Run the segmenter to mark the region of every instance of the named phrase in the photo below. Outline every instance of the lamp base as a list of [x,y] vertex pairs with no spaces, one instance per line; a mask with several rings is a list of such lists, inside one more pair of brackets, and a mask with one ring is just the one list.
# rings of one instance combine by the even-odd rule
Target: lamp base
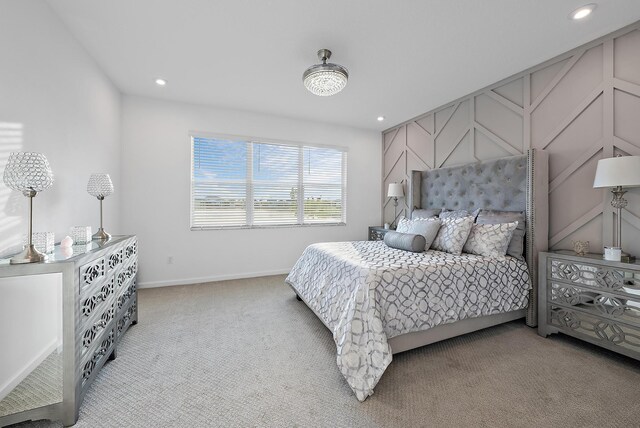
[[111,236],[109,233],[105,232],[103,228],[99,228],[97,232],[93,235],[92,236],[92,240],[108,240],[112,237]]
[[45,261],[47,258],[47,256],[36,249],[33,244],[26,246],[24,250],[10,259],[10,264],[20,264],[35,263]]

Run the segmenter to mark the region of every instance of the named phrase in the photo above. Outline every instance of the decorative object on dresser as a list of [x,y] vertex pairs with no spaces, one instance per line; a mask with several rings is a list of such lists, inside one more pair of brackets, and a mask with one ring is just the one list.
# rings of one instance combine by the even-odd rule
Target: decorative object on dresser
[[28,241],[23,251],[12,258],[10,264],[18,264],[38,262],[46,260],[46,255],[37,250],[33,244],[32,228],[33,224],[33,215],[32,211],[33,199],[39,191],[40,193],[53,185],[53,174],[47,159],[43,154],[30,152],[15,152],[10,154],[7,164],[4,171],[3,180],[6,185],[13,190],[21,191],[25,197],[29,197],[29,218]]
[[588,254],[584,256],[577,256],[570,251],[541,252],[539,266],[540,272],[538,332],[543,337],[556,333],[562,333],[575,337],[636,359],[640,359],[640,264],[605,261],[600,254]]
[[[81,252],[77,248],[66,248],[56,245],[53,253],[47,262],[16,266],[10,266],[7,260],[0,260],[0,278],[61,275],[60,298],[47,300],[48,309],[60,312],[55,318],[59,324],[51,329],[54,333],[53,345],[31,372],[26,374],[32,381],[25,386],[17,385],[4,396],[0,394],[0,427],[28,420],[50,419],[59,420],[66,426],[73,425],[78,419],[80,406],[87,391],[104,364],[115,357],[119,342],[130,325],[137,323],[137,240],[135,236],[114,236],[110,241],[93,241],[84,246],[87,251]],[[23,343],[11,343],[3,352],[3,357],[12,358],[13,354],[24,358]],[[32,293],[31,281],[19,289],[27,294]],[[24,309],[25,318],[29,317],[29,311],[43,311],[41,307]],[[34,381],[38,391],[34,394]]]
[[73,243],[78,244],[85,244],[92,241],[92,230],[91,226],[73,226],[71,229],[71,238],[73,239]]
[[387,197],[393,199],[394,209],[394,218],[391,224],[391,228],[395,230],[394,224],[396,224],[397,213],[398,199],[404,197],[404,191],[402,183],[390,183],[388,187]]
[[[55,232],[32,232],[32,242],[36,250],[42,253],[47,254],[52,252],[54,248],[55,240]],[[26,248],[29,242],[29,236],[24,234],[23,240],[23,244]]]
[[[617,214],[616,229],[614,239],[614,247],[618,247],[622,250],[622,211],[628,204],[627,200],[623,197],[626,192],[625,188],[640,186],[640,156],[622,156],[618,156],[599,160],[597,166],[593,187],[596,188],[610,188],[613,195],[611,205],[617,209]],[[626,262],[635,262],[635,257],[625,253],[622,251],[621,257],[621,261]]]
[[100,202],[100,229],[93,235],[93,239],[100,240],[106,240],[110,239],[111,235],[105,232],[103,228],[103,202],[104,198],[112,194],[114,189],[110,176],[104,173],[93,173],[90,177],[87,187],[87,192],[91,195],[97,198]]
[[380,241],[384,240],[384,238],[385,234],[391,229],[389,229],[382,227],[374,226],[370,226],[368,229],[368,240],[371,241]]
[[574,252],[579,255],[585,255],[589,253],[589,241],[582,241],[578,240],[578,241],[572,241]]

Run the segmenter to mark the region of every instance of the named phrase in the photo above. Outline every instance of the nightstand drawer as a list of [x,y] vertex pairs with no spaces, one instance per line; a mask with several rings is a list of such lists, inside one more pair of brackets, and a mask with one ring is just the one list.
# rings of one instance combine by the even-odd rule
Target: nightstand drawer
[[385,233],[386,234],[389,230],[390,229],[385,229],[381,227],[369,227],[368,240],[371,241],[377,241],[384,240]]
[[568,309],[575,308],[593,315],[606,318],[615,322],[619,321],[634,325],[640,328],[640,295],[636,298],[628,298],[618,293],[604,291],[595,291],[572,284],[567,284],[550,281],[548,289],[549,293],[548,298],[549,303],[563,306]]
[[617,290],[634,294],[640,293],[640,272],[636,271],[614,268],[593,263],[579,262],[550,258],[548,273],[548,279],[555,280],[595,288],[599,288],[611,290]]
[[600,318],[576,309],[570,309],[550,304],[548,307],[549,312],[548,315],[549,324],[559,329],[558,330],[584,340],[623,354],[637,358],[638,352],[640,352],[640,328],[620,322],[620,323]]

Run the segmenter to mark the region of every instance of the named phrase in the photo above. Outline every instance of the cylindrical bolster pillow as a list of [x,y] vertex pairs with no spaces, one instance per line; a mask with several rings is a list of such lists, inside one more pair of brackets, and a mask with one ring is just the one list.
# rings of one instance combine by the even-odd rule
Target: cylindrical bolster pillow
[[384,237],[384,241],[387,246],[397,249],[420,253],[425,251],[426,242],[424,235],[403,233],[392,231],[388,231]]

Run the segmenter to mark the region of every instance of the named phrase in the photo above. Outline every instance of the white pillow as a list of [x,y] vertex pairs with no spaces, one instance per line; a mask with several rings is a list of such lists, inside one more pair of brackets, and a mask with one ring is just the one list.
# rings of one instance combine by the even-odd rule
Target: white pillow
[[486,224],[474,224],[467,240],[463,248],[463,252],[489,257],[502,257],[506,255],[508,247],[514,232],[517,228],[518,222],[512,222],[510,223]]
[[425,246],[425,250],[429,249],[437,234],[440,228],[441,222],[438,218],[421,218],[410,220],[403,217],[399,221],[396,231],[401,233],[416,234],[424,236],[426,242]]
[[474,222],[474,217],[464,217],[462,218],[447,218],[442,220],[442,224],[438,233],[431,246],[432,249],[447,252],[456,255],[460,255],[466,242]]

